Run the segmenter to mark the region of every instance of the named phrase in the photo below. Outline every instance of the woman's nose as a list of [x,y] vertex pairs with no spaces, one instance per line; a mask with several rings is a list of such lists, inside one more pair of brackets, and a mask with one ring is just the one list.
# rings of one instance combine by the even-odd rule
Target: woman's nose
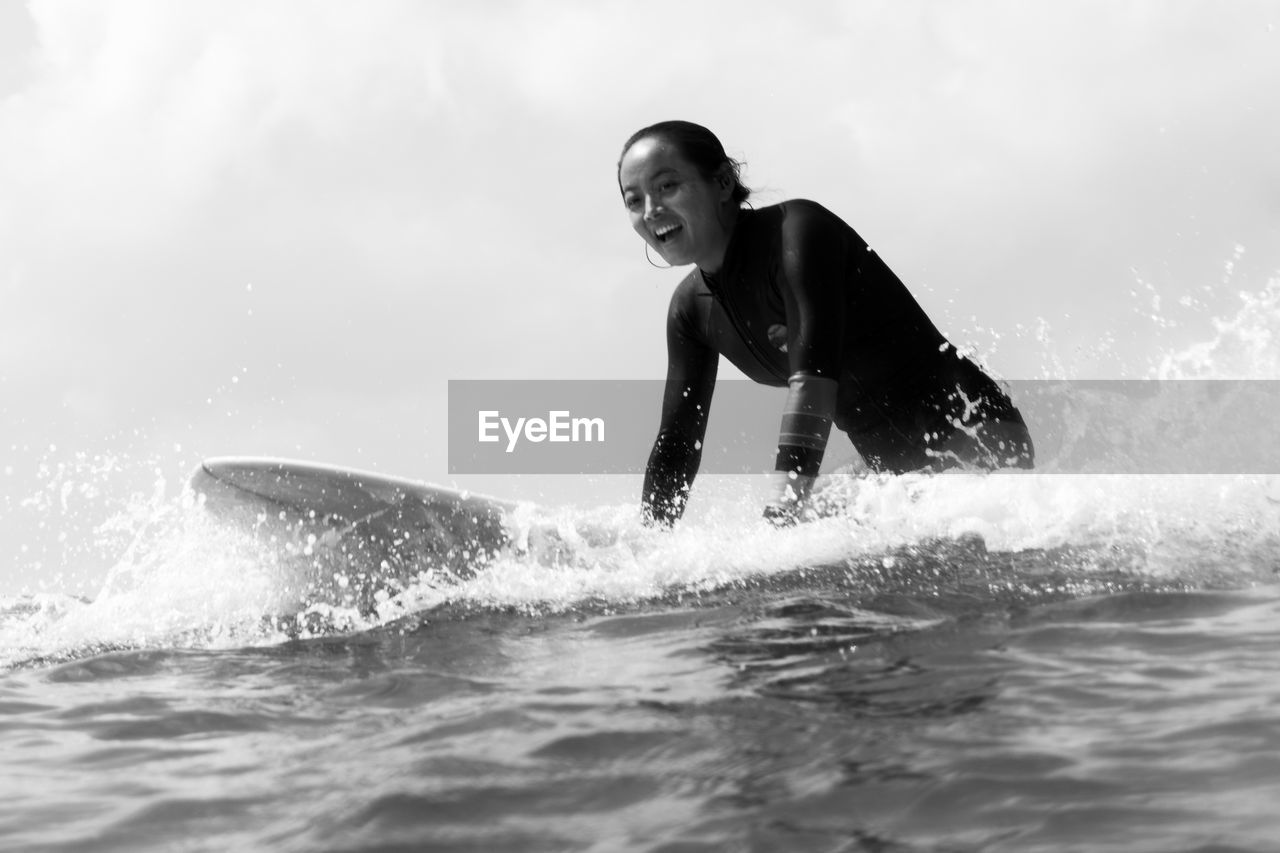
[[661,205],[651,196],[645,196],[644,217],[647,220],[653,219],[661,209]]

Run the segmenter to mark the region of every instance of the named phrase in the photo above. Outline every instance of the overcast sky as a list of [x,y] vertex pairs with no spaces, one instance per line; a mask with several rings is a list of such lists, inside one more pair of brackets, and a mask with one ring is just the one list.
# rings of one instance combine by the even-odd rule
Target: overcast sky
[[1260,290],[1280,267],[1280,4],[1273,2],[902,2],[610,2],[603,0],[520,2],[167,2],[0,0],[0,514],[0,565],[22,537],[16,505],[38,487],[37,466],[112,451],[133,465],[232,454],[299,456],[446,483],[445,382],[465,378],[661,378],[666,367],[662,316],[680,271],[650,268],[619,200],[613,174],[621,142],[638,126],[673,117],[707,124],[746,165],[757,206],[793,197],[812,197],[847,219],[897,271],[954,343],[973,346],[999,376],[1144,376],[1161,355],[1212,335],[1211,318],[1232,313],[1240,290]]

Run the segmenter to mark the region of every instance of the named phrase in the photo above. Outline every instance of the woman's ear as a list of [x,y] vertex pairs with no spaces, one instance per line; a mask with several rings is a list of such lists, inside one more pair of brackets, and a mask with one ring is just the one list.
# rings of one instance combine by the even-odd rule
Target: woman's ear
[[717,171],[716,176],[716,181],[722,202],[731,200],[734,188],[734,180],[731,168],[728,163],[724,163]]

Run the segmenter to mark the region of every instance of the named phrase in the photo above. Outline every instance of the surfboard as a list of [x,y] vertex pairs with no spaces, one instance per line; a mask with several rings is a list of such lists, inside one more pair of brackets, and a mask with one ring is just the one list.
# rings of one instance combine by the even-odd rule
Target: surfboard
[[367,611],[379,589],[396,589],[425,574],[456,578],[473,574],[478,564],[510,543],[510,517],[516,503],[422,482],[323,464],[271,458],[229,457],[205,460],[194,472],[189,483],[201,506],[218,519],[278,545],[300,566],[308,592],[332,600],[337,589],[351,591],[340,595]]
[[227,457],[205,460],[191,477],[192,490],[205,498],[206,506],[214,512],[256,514],[260,512],[297,514],[328,523],[352,523],[390,509],[416,505],[446,516],[465,516],[497,522],[515,507],[515,503],[421,482],[336,466],[274,458]]

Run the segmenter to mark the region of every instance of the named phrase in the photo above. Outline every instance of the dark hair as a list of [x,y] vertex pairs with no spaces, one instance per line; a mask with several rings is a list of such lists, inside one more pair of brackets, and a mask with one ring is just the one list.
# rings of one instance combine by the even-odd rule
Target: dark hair
[[636,142],[649,137],[659,137],[675,146],[682,156],[695,166],[706,179],[714,179],[723,167],[727,166],[734,184],[731,198],[734,203],[740,205],[747,200],[752,191],[741,182],[740,174],[743,163],[728,156],[719,140],[709,129],[691,122],[670,119],[643,128],[631,135],[624,145],[618,163],[618,178],[621,191],[620,172],[622,158]]

